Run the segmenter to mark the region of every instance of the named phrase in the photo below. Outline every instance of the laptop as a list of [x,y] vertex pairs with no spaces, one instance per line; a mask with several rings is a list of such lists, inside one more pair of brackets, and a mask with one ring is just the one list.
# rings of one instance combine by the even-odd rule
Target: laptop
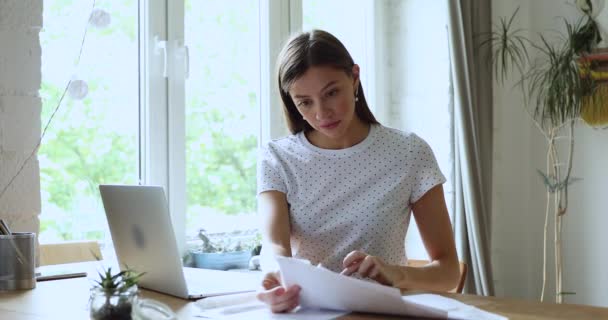
[[214,296],[255,291],[261,284],[261,274],[257,272],[242,272],[213,270],[183,267],[163,188],[158,186],[104,185],[100,185],[99,188],[119,264],[124,269],[125,265],[139,272],[147,272],[139,281],[138,286],[182,298],[191,300]]

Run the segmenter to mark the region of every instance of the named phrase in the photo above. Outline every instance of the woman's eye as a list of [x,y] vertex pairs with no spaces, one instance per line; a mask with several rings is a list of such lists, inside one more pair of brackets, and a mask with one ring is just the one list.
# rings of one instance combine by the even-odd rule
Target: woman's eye
[[302,100],[297,103],[298,108],[299,107],[306,107],[310,105],[310,101],[308,100]]
[[338,91],[338,89],[334,89],[330,90],[327,94],[327,96],[332,97],[336,95],[337,95]]

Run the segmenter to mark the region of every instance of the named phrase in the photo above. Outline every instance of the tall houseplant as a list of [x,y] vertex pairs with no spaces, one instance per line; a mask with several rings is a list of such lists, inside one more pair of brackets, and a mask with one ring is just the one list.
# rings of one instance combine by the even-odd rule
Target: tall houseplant
[[[516,86],[523,95],[524,106],[535,126],[542,134],[547,144],[546,171],[538,170],[546,188],[546,197],[543,248],[543,281],[540,300],[544,300],[547,281],[547,246],[550,216],[554,217],[554,228],[553,233],[555,260],[555,276],[556,302],[561,303],[565,294],[570,294],[562,288],[562,220],[568,210],[568,186],[578,179],[571,176],[573,161],[575,126],[582,114],[601,114],[604,104],[601,92],[602,84],[592,77],[589,71],[596,67],[594,60],[596,45],[602,41],[598,26],[592,15],[593,9],[590,0],[577,1],[583,15],[575,24],[563,19],[566,32],[556,39],[549,39],[544,34],[539,35],[540,40],[537,44],[523,35],[523,30],[519,29],[514,30],[513,22],[519,9],[514,12],[510,19],[503,18],[481,42],[482,46],[491,46],[491,60],[497,82],[503,85],[506,78],[513,76],[517,79]],[[567,150],[566,154],[561,154],[558,145],[558,140],[565,140]],[[539,57],[532,60],[531,56]]]

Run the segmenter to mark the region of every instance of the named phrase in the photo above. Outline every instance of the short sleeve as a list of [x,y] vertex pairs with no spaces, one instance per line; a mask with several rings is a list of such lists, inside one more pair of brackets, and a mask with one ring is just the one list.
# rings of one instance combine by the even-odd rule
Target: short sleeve
[[428,143],[418,136],[412,133],[412,139],[409,157],[412,170],[412,187],[410,197],[410,204],[417,202],[424,194],[434,187],[445,182],[446,180],[439,167],[433,152]]
[[276,154],[271,148],[270,143],[264,147],[258,150],[257,177],[257,194],[271,190],[281,191],[279,192],[287,193],[286,184],[282,174],[282,169],[280,165],[280,162]]

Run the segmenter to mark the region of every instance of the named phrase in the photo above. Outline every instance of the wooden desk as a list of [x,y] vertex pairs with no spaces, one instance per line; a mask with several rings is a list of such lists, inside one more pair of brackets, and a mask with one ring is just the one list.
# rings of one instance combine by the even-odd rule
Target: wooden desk
[[[89,289],[91,285],[91,280],[84,278],[39,282],[36,289],[16,292],[0,292],[0,319],[24,320],[73,319],[89,319],[88,310]],[[570,319],[584,320],[589,319],[608,319],[608,308],[602,308],[578,305],[559,305],[527,301],[469,295],[451,294],[444,295],[485,310],[506,316],[511,320]],[[180,319],[194,319],[201,320],[199,307],[193,302],[146,290],[142,290],[142,296],[163,302],[171,307],[178,315]],[[343,320],[357,320],[398,319],[391,316],[363,314],[351,314],[339,318]]]

